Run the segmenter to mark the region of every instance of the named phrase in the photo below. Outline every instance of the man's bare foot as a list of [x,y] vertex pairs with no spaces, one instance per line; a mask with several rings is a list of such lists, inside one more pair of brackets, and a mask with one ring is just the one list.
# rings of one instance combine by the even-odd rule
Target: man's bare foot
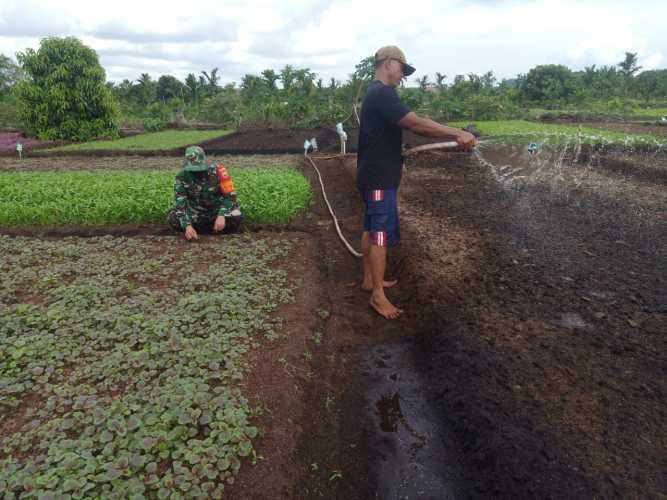
[[388,301],[387,297],[378,298],[372,295],[369,301],[369,305],[379,313],[379,314],[387,319],[397,319],[403,311],[403,310],[396,307]]
[[[397,279],[392,279],[394,280],[383,280],[383,288],[390,288],[396,285],[398,281]],[[373,289],[372,283],[362,282],[361,286],[362,290],[367,291],[372,291]]]

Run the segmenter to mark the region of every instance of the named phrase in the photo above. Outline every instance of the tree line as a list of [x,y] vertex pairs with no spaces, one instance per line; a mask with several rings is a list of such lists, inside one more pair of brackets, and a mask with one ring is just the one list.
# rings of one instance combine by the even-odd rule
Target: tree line
[[[0,114],[14,112],[17,120],[29,134],[46,139],[70,139],[83,140],[102,135],[117,135],[119,124],[141,125],[148,130],[159,130],[171,122],[204,121],[236,127],[256,125],[295,126],[328,125],[350,117],[354,106],[359,104],[374,75],[374,57],[368,57],[357,63],[345,82],[332,78],[325,81],[310,69],[286,65],[280,69],[266,69],[259,74],[245,74],[240,82],[221,85],[219,67],[190,74],[182,81],[172,75],[162,75],[156,81],[146,72],[134,80],[127,79],[118,83],[108,82],[95,51],[74,37],[41,39],[39,48],[17,53],[17,63],[0,53]],[[639,65],[637,53],[626,52],[623,60],[614,65],[585,67],[583,71],[575,71],[563,65],[539,65],[512,79],[497,80],[492,71],[482,74],[455,75],[451,80],[443,73],[413,79],[398,90],[407,106],[439,120],[512,118],[524,116],[529,108],[555,109],[576,108],[606,113],[623,112],[630,106],[666,105],[667,99],[667,69],[643,71]]]

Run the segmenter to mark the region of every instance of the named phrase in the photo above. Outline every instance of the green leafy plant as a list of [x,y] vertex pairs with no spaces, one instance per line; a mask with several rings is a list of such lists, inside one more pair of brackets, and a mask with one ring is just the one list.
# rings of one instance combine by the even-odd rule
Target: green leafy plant
[[[0,225],[43,225],[135,223],[164,222],[167,213],[173,202],[173,189],[174,173],[167,171],[73,171],[69,172],[0,172]],[[275,167],[268,169],[239,169],[232,172],[240,201],[247,221],[251,223],[285,222],[309,204],[311,191],[307,180],[296,169]]]
[[0,236],[0,271],[6,278],[0,291],[0,423],[6,431],[0,438],[0,497],[85,498],[142,498],[221,497],[226,484],[232,484],[243,462],[257,460],[252,443],[259,431],[252,421],[255,413],[238,386],[247,372],[246,353],[259,346],[265,332],[280,328],[271,313],[281,304],[294,299],[285,271],[278,268],[293,247],[289,240],[265,240],[243,237],[190,247],[179,239],[164,237],[137,239],[109,237],[52,241]]
[[182,131],[178,130],[168,130],[144,134],[113,140],[97,141],[75,144],[50,149],[46,151],[77,151],[100,150],[169,150],[184,146],[201,142],[231,133],[231,130],[205,130],[201,131],[191,130]]

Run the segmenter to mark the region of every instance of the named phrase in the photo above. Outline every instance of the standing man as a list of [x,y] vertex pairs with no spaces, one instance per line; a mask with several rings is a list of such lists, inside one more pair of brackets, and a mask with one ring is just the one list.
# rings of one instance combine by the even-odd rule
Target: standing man
[[454,140],[468,150],[477,143],[473,135],[462,130],[444,126],[430,119],[419,117],[402,103],[395,89],[403,79],[415,72],[415,68],[407,63],[404,53],[397,46],[385,46],[375,53],[375,78],[363,99],[359,135],[357,185],[365,204],[362,241],[363,265],[364,274],[362,288],[372,292],[369,303],[379,314],[388,319],[396,319],[402,312],[387,299],[384,289],[395,285],[396,281],[384,281],[387,247],[397,245],[400,240],[397,194],[402,172],[402,129],[406,128],[420,135],[447,140]]

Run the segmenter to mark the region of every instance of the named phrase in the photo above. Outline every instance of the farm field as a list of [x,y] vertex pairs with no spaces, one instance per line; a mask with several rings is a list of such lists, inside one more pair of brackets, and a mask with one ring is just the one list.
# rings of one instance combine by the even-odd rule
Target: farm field
[[[667,165],[659,143],[646,150],[630,147],[605,149],[578,143],[574,126],[564,142],[554,142],[530,156],[525,146],[534,139],[482,142],[477,154],[437,152],[410,157],[400,193],[403,242],[390,256],[390,273],[400,281],[388,296],[407,312],[396,322],[382,321],[367,305],[367,294],[356,287],[361,265],[338,240],[311,167],[304,162],[298,166],[312,186],[311,212],[290,219],[289,225],[260,224],[254,232],[188,243],[178,237],[138,231],[137,236],[81,238],[2,236],[4,281],[0,299],[6,360],[1,372],[4,405],[0,471],[22,480],[0,484],[14,492],[37,487],[59,494],[86,491],[102,496],[131,493],[152,497],[214,495],[230,498],[461,498],[658,497],[664,489],[665,409],[664,378],[667,299],[665,292]],[[0,159],[0,175],[44,175],[51,165],[58,175],[106,173],[174,176],[160,166],[176,158],[109,158],[34,158],[28,164]],[[358,248],[362,205],[354,185],[355,155],[326,159],[313,155],[346,238]],[[250,153],[303,147],[303,132],[259,131],[226,139]],[[238,178],[258,166],[268,171],[294,170],[297,156],[222,156]],[[508,125],[477,123],[487,137],[506,135]],[[553,130],[512,124],[515,134],[545,134]],[[336,152],[337,138],[320,129],[325,151]],[[411,147],[429,141],[405,134]]]

